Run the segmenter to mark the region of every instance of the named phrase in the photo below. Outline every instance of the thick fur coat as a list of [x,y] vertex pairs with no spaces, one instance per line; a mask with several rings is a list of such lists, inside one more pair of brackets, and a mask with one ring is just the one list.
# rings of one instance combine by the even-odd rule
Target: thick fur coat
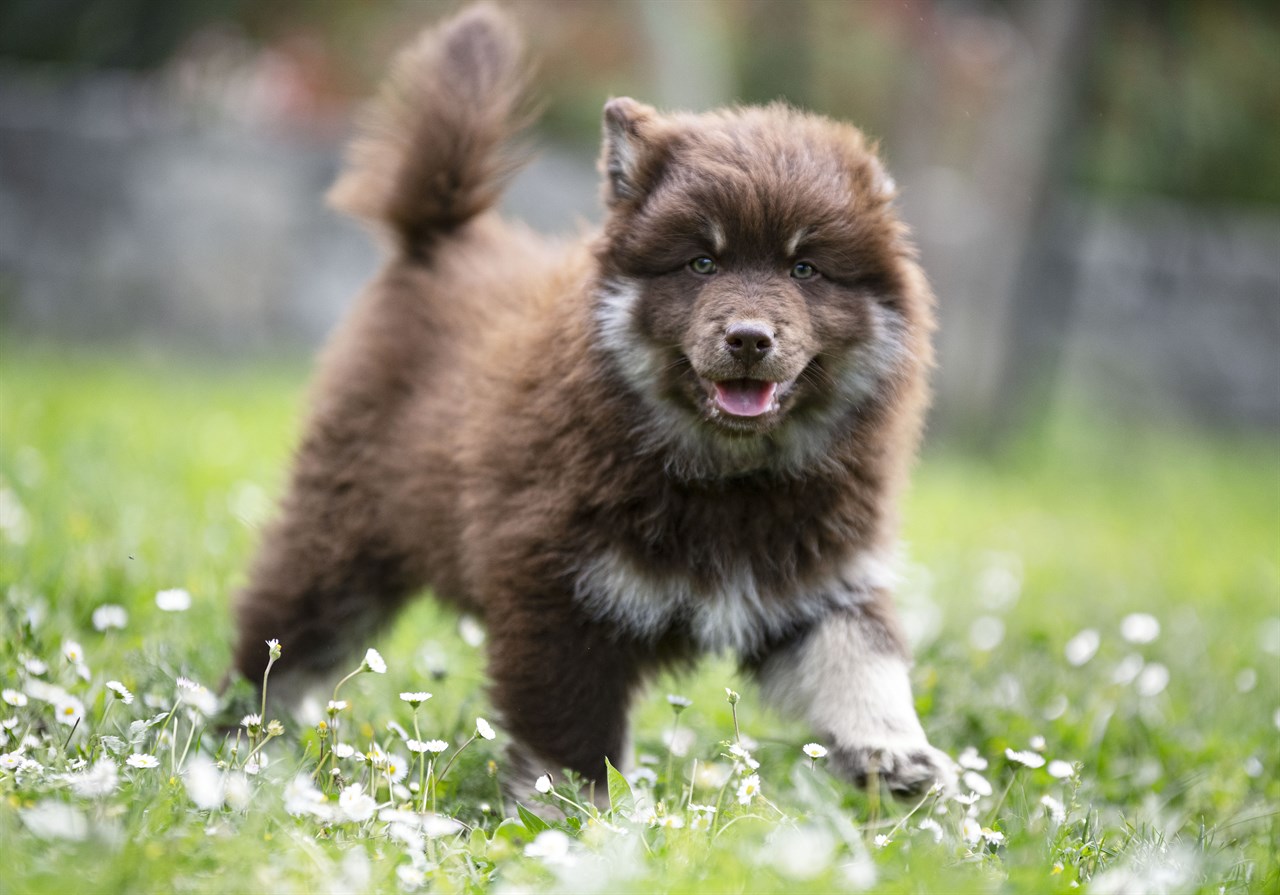
[[517,38],[500,12],[481,5],[426,33],[400,57],[331,196],[335,205],[374,226],[390,247],[387,261],[325,351],[288,492],[238,604],[238,669],[259,681],[270,637],[287,647],[272,676],[272,699],[291,699],[330,674],[420,589],[486,620],[493,700],[515,742],[512,768],[525,775],[566,768],[600,781],[606,759],[624,761],[629,700],[647,675],[709,651],[729,650],[760,677],[765,695],[808,718],[838,768],[857,782],[876,776],[898,791],[918,790],[948,771],[949,761],[927,743],[911,702],[907,655],[891,606],[896,501],[916,451],[926,404],[933,299],[893,205],[894,187],[867,141],[855,128],[779,105],[702,114],[665,114],[626,98],[606,103],[602,169],[608,214],[602,233],[574,242],[550,242],[490,210],[514,164],[510,140],[521,122],[522,73]]

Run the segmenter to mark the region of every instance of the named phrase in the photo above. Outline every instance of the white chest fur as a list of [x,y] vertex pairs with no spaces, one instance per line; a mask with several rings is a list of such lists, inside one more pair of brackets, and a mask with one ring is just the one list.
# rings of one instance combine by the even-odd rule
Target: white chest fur
[[615,550],[605,550],[581,567],[577,581],[576,598],[594,618],[615,624],[639,639],[653,639],[673,626],[684,626],[703,650],[748,653],[769,639],[786,634],[789,630],[819,620],[834,609],[854,607],[867,601],[874,590],[892,586],[894,577],[890,565],[880,553],[860,552],[849,561],[838,575],[794,593],[764,592],[750,569],[744,566],[717,576],[711,584],[698,587],[689,576],[655,573],[638,567]]

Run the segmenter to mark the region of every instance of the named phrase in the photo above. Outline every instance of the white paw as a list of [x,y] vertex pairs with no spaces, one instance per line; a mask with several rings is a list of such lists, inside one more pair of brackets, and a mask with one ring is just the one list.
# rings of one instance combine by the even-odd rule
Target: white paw
[[920,795],[936,783],[947,789],[954,788],[956,777],[955,762],[946,754],[922,740],[917,742],[882,744],[871,743],[854,746],[838,746],[830,751],[830,763],[835,772],[863,787],[876,785],[877,781],[881,782],[892,792],[902,795]]

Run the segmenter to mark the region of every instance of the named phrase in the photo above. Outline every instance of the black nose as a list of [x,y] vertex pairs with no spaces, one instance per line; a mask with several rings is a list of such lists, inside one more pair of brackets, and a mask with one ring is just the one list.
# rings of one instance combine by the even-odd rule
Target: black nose
[[729,326],[725,333],[725,343],[728,350],[733,356],[748,365],[752,365],[762,360],[774,349],[774,330],[765,324],[757,321],[737,322]]

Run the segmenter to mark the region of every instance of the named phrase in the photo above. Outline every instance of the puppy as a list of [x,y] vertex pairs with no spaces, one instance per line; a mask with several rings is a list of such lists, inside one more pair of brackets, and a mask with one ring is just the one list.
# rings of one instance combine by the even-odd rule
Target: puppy
[[659,668],[725,650],[758,676],[766,697],[807,717],[837,771],[862,784],[876,777],[895,791],[915,792],[949,773],[950,760],[929,745],[912,705],[908,654],[891,606],[896,501],[915,453],[926,406],[933,298],[893,204],[894,186],[858,130],[778,104],[701,114],[666,114],[624,97],[605,104],[602,169],[607,218],[599,235],[569,243],[550,242],[490,210],[515,162],[509,144],[521,121],[522,71],[516,36],[499,11],[479,5],[423,35],[401,55],[330,198],[336,206],[373,226],[386,240],[389,258],[324,352],[291,482],[238,604],[237,668],[251,681],[260,681],[271,637],[287,647],[272,676],[271,697],[288,701],[327,677],[422,588],[487,622],[492,699],[515,743],[511,765],[517,777],[568,768],[595,782],[625,757],[628,705],[639,685]]

